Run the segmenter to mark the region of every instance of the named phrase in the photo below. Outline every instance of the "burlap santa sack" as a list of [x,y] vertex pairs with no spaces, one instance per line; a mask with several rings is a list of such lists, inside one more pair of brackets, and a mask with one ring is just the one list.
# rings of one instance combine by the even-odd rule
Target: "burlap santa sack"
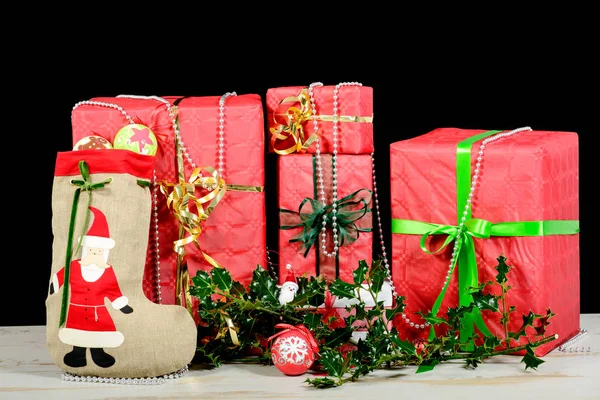
[[58,153],[53,185],[52,202],[53,256],[47,308],[47,347],[54,362],[63,370],[73,375],[109,378],[145,378],[161,376],[185,369],[194,356],[196,348],[196,325],[187,310],[180,306],[155,304],[146,298],[142,289],[142,280],[148,244],[151,209],[150,184],[154,168],[154,157],[125,150],[101,149]]

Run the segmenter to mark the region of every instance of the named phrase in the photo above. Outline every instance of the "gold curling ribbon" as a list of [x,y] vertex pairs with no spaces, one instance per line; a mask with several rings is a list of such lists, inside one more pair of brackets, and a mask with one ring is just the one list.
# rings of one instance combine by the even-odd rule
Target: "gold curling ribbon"
[[[201,250],[198,240],[202,232],[202,223],[207,220],[210,215],[224,196],[227,190],[227,186],[224,180],[213,167],[206,166],[195,168],[187,182],[180,176],[180,181],[176,183],[161,182],[161,191],[167,198],[167,207],[171,209],[180,226],[187,236],[180,235],[180,239],[174,242],[174,249],[180,258],[185,254],[185,244],[194,243],[206,261],[214,267],[223,268],[217,261]],[[186,307],[190,313],[193,313],[192,306],[192,298],[189,292],[189,273],[186,266],[182,266],[181,270],[178,275],[178,282],[177,289],[185,295]],[[199,198],[195,194],[196,187],[201,187],[208,190],[207,194]],[[210,176],[203,176],[202,171],[208,172]],[[179,299],[181,294],[177,293]]]
[[[271,136],[271,146],[274,152],[280,155],[286,155],[296,152],[301,153],[305,153],[313,142],[318,138],[318,134],[314,133],[308,137],[304,130],[305,123],[311,120],[328,121],[333,121],[335,116],[329,115],[313,115],[310,103],[310,98],[307,89],[303,89],[298,96],[292,96],[285,98],[281,101],[273,115],[275,126],[270,128]],[[338,116],[337,120],[341,122],[373,123],[373,116]],[[276,145],[278,141],[285,141],[292,137],[294,144],[288,148],[282,149],[278,149]]]

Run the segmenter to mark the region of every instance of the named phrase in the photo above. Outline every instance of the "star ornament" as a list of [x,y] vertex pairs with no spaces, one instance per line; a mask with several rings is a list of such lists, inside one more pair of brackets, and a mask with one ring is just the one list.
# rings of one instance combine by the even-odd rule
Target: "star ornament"
[[154,145],[155,143],[151,136],[151,131],[147,127],[139,129],[131,127],[134,134],[130,137],[129,142],[137,142],[140,154],[144,154],[143,150],[146,144]]

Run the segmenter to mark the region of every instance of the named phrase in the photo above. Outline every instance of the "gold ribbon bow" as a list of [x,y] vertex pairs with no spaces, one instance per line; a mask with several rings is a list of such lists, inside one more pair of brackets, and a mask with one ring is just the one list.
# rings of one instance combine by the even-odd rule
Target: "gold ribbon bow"
[[[220,264],[202,250],[198,240],[202,232],[202,223],[207,220],[212,212],[224,196],[227,190],[227,186],[224,180],[213,167],[205,166],[194,169],[188,181],[181,177],[178,183],[162,182],[160,186],[162,193],[166,196],[167,207],[171,209],[180,226],[180,239],[174,242],[174,250],[181,258],[185,253],[184,246],[193,242],[207,262],[214,267],[223,268]],[[178,279],[181,283],[177,288],[183,285],[181,289],[185,297],[186,305],[191,314],[192,297],[189,293],[189,274],[187,268],[183,268]],[[206,195],[198,198],[195,194],[197,186],[209,191]],[[202,171],[208,172],[208,176],[202,175]],[[185,232],[187,236],[181,235]]]
[[[310,97],[307,89],[303,89],[297,96],[292,96],[284,98],[279,104],[273,113],[273,117],[275,125],[269,129],[271,136],[271,147],[276,154],[285,155],[295,152],[301,153],[305,153],[311,145],[319,136],[315,133],[308,136],[304,129],[304,125],[309,121],[315,119],[321,121],[328,121],[349,122],[372,123],[374,117],[370,116],[350,116],[314,115],[311,108]],[[281,142],[285,148],[280,149],[275,146]]]
[[[307,90],[302,90],[298,96],[292,96],[283,99],[278,106],[273,115],[275,126],[270,128],[271,136],[271,145],[275,153],[282,155],[286,155],[295,152],[304,153],[318,137],[315,132],[307,138],[304,129],[304,124],[308,121],[312,119],[312,111],[310,105],[310,98]],[[289,142],[290,137],[294,144],[284,149],[278,149],[276,145],[278,141],[285,142]]]

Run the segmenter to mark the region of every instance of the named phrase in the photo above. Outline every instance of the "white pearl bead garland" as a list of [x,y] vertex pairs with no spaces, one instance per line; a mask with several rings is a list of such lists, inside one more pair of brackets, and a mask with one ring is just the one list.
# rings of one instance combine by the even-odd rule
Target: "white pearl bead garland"
[[186,375],[189,371],[188,366],[185,367],[173,373],[154,377],[142,378],[111,378],[92,376],[83,376],[72,374],[65,371],[62,375],[62,379],[66,381],[75,382],[98,383],[120,384],[131,385],[154,385],[163,384],[168,380],[177,379]]
[[[321,239],[321,249],[323,254],[329,258],[335,257],[339,248],[337,221],[337,202],[338,198],[337,185],[337,167],[338,139],[339,107],[338,98],[340,88],[344,86],[363,86],[358,82],[342,82],[335,86],[333,94],[333,130],[332,128],[333,144],[332,169],[333,170],[332,181],[332,221],[333,243],[334,247],[332,252],[328,252],[326,245],[327,216],[323,215]],[[317,175],[318,181],[317,186],[323,206],[327,206],[323,176],[323,172],[321,159],[320,142],[318,135],[318,125],[314,95],[314,87],[323,86],[322,82],[315,82],[310,85],[308,90],[313,118],[314,133],[317,134],[317,139],[315,140],[316,152]]]
[[[483,140],[480,146],[473,176],[472,177],[472,183],[466,204],[462,214],[462,216],[458,225],[458,235],[455,240],[453,250],[446,277],[441,289],[443,290],[448,286],[455,266],[455,261],[458,256],[458,248],[461,238],[460,234],[463,232],[466,219],[472,204],[472,200],[476,188],[485,149],[486,145],[502,138],[508,137],[520,132],[533,130],[529,127],[523,127],[514,130],[497,134],[489,137]],[[423,329],[425,326],[429,326],[429,323],[419,325],[413,322],[404,313],[402,317],[405,323],[409,324],[412,327]]]

